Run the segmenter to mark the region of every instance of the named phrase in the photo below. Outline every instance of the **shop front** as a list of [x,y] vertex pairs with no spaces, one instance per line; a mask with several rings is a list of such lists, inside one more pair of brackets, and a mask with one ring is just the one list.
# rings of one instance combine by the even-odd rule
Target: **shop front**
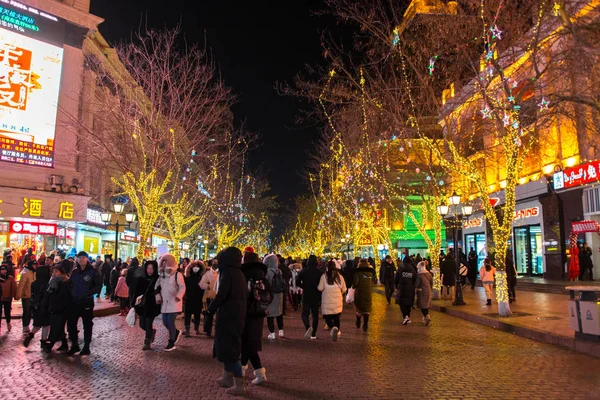
[[516,205],[513,224],[513,235],[512,239],[513,249],[513,256],[518,274],[530,276],[540,275],[544,274],[543,222],[543,215],[541,203],[537,199]]
[[463,222],[463,230],[465,248],[463,250],[467,256],[473,249],[477,256],[478,270],[483,266],[485,258],[487,257],[486,220],[483,211],[476,212]]
[[[583,194],[584,204],[583,203],[585,220],[591,220],[600,223],[600,187],[592,187],[584,190]],[[592,262],[594,267],[593,272],[593,277],[600,277],[600,235],[596,232],[588,232],[584,234],[584,239],[592,251]]]
[[76,222],[85,222],[87,205],[89,197],[70,194],[12,188],[0,195],[0,250],[11,248],[18,256],[26,252],[27,248],[33,248],[35,255],[44,252],[48,254],[58,248],[69,252],[74,247],[77,230]]

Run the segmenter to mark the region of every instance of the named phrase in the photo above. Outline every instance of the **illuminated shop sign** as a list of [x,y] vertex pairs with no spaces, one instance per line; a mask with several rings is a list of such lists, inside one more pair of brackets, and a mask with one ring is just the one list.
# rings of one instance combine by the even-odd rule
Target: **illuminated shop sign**
[[101,211],[93,209],[88,208],[87,211],[87,222],[92,224],[105,226],[106,224],[102,221],[101,216]]
[[515,211],[514,216],[514,220],[519,220],[517,219],[536,217],[539,215],[539,207],[531,207],[524,209]]
[[[64,39],[64,24],[58,24],[58,18],[13,1],[0,0],[0,161],[44,167],[54,167],[54,152],[56,123],[63,57],[62,39]],[[48,23],[54,25],[47,29],[43,28]],[[46,37],[54,37],[52,40],[46,41]]]
[[57,225],[53,224],[33,222],[10,221],[10,232],[16,234],[35,234],[56,236],[57,230]]
[[465,221],[464,222],[463,226],[465,229],[470,228],[477,227],[481,227],[483,224],[483,218],[481,217],[479,218],[472,218]]
[[596,182],[600,177],[600,161],[596,161],[566,169],[562,171],[553,174],[553,186],[555,190],[569,188],[578,186],[589,183]]

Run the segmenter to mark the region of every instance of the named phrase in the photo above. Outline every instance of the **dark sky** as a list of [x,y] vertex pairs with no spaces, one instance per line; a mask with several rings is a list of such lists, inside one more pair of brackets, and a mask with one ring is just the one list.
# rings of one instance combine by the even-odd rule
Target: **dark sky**
[[203,41],[206,33],[206,42],[213,54],[227,85],[231,87],[240,99],[234,110],[236,121],[246,120],[246,128],[261,135],[259,147],[250,154],[251,168],[256,169],[260,167],[267,173],[273,192],[282,202],[307,190],[304,180],[299,174],[305,163],[306,157],[318,135],[317,129],[306,125],[300,126],[295,123],[299,107],[306,105],[293,98],[279,96],[274,89],[275,81],[292,83],[295,75],[304,69],[305,64],[314,64],[322,61],[319,32],[326,22],[322,17],[314,16],[312,12],[322,7],[322,0],[258,1],[239,0],[234,1],[136,0],[91,0],[91,12],[105,19],[99,28],[104,37],[112,44],[129,39],[132,31],[137,29],[141,21],[146,18],[149,27],[172,27],[181,22],[187,40],[191,42]]

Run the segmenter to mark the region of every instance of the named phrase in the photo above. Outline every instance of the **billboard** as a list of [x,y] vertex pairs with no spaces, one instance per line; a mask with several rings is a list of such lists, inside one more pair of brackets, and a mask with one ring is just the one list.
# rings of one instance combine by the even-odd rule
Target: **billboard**
[[[63,57],[63,49],[56,39],[64,28],[61,22],[56,18],[30,7],[23,6],[11,0],[9,7],[1,0],[0,5],[0,161],[53,168],[56,123]],[[50,40],[40,40],[46,30]],[[53,30],[53,24],[58,24]]]

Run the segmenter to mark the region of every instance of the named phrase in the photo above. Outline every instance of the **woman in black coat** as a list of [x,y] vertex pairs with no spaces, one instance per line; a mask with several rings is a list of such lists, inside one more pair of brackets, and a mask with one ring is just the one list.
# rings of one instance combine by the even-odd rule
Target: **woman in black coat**
[[240,362],[242,342],[247,304],[248,292],[246,286],[246,281],[241,269],[242,253],[238,248],[230,247],[218,253],[219,274],[218,287],[215,299],[211,301],[210,305],[205,314],[209,316],[216,313],[215,335],[213,351],[213,355],[216,359],[224,364],[224,376],[216,382],[222,387],[229,387],[236,385],[225,393],[239,396],[245,393],[241,362]]
[[401,268],[397,270],[394,279],[396,290],[396,302],[400,307],[403,318],[403,325],[411,324],[410,315],[411,309],[414,303],[415,292],[414,288],[417,276],[411,263],[403,263]]
[[194,319],[195,334],[200,335],[199,327],[201,314],[203,305],[202,302],[205,291],[200,288],[199,283],[205,270],[204,265],[201,261],[195,261],[186,267],[184,274],[186,288],[184,314],[184,330],[183,335],[188,337],[190,330],[190,326],[192,315]]
[[[158,265],[156,261],[151,260],[146,262],[143,268],[144,275],[138,278],[135,286],[133,300],[135,310],[139,317],[140,328],[145,332],[145,340],[142,350],[151,350],[151,344],[154,340],[156,331],[153,327],[153,322],[156,316],[160,314],[160,305],[156,303],[155,294],[153,289],[158,278]],[[139,296],[143,296],[140,304],[136,305]]]
[[[256,378],[253,383],[257,384],[266,381],[265,370],[262,365],[258,352],[262,351],[262,347],[263,329],[265,316],[252,316],[247,313],[246,316],[244,330],[242,338],[242,351],[241,355],[242,371],[244,375],[249,360],[252,364]],[[267,266],[258,261],[258,255],[254,253],[245,253],[244,258],[245,263],[242,266],[242,271],[248,284],[252,281],[260,281],[264,280],[267,273]]]

